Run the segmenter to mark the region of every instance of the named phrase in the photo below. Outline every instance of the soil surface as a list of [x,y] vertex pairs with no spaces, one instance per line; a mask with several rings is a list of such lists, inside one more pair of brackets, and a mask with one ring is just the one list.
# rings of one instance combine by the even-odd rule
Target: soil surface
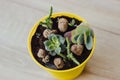
[[[43,65],[49,68],[56,69],[57,69],[53,63],[53,61],[55,57],[60,57],[58,56],[57,55],[53,57],[54,56],[50,56],[50,62],[46,63],[46,64],[42,62],[42,60],[41,59],[37,57],[37,53],[40,48],[44,49],[45,51],[45,48],[43,42],[46,40],[48,40],[42,36],[43,32],[46,28],[41,26],[40,24],[36,30],[35,34],[33,35],[31,43],[32,51],[33,55],[38,62]],[[78,55],[73,54],[77,60],[81,63],[88,57],[91,51],[92,50],[87,50],[84,46],[84,48],[83,52],[81,56],[76,56]],[[67,19],[69,23],[72,19],[72,18],[67,17],[63,16],[59,16],[61,17],[52,18],[53,24],[53,29],[55,29],[59,32],[56,34],[59,34],[63,36],[65,34],[62,32],[60,32],[58,28],[57,29],[58,23],[58,18],[59,18],[63,17]],[[65,66],[61,69],[63,70],[72,68],[76,66],[77,66],[74,62],[70,61],[66,61],[68,62],[65,62]],[[73,27],[69,26],[68,25],[68,30],[66,31],[70,31],[76,28],[76,26],[71,26]],[[82,22],[75,19],[75,24],[78,25]],[[67,51],[63,52],[66,53],[67,53]]]

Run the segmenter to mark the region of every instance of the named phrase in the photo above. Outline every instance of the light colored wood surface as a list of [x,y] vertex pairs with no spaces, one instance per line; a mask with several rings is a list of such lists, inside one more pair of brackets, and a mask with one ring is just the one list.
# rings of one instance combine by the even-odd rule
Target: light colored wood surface
[[71,12],[82,16],[83,17],[92,25],[97,37],[97,43],[94,55],[93,56],[86,66],[85,69],[81,75],[77,78],[74,80],[120,80],[120,46],[119,48],[120,42],[120,0],[58,0],[8,0],[0,0],[0,80],[9,80],[7,79],[16,80],[55,80],[51,75],[44,70],[37,66],[33,61],[28,53],[27,48],[27,40],[28,34],[34,24],[42,17],[48,14],[49,9],[51,5],[54,7],[54,12],[58,12],[63,11]]

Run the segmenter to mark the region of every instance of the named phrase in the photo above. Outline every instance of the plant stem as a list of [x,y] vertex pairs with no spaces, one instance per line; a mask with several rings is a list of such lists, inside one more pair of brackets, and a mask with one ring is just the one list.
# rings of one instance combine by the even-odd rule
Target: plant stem
[[52,29],[53,22],[52,22],[51,18],[53,10],[52,6],[51,6],[49,15],[48,16],[45,20],[45,22],[41,22],[38,24],[43,26],[44,24],[44,28],[45,27],[49,29]]
[[67,55],[68,59],[72,59],[71,60],[78,65],[80,64],[70,51],[70,43],[68,39],[69,38],[66,38],[67,44]]
[[61,57],[65,60],[63,61],[66,61],[66,58],[64,54],[60,53],[56,55],[62,56]]
[[48,18],[50,18],[53,12],[53,9],[51,5],[50,12]]
[[77,64],[78,66],[80,64],[77,60],[73,55],[72,52],[69,56],[71,60]]
[[67,44],[67,55],[71,54],[70,53],[70,44],[68,38],[69,37],[66,38]]

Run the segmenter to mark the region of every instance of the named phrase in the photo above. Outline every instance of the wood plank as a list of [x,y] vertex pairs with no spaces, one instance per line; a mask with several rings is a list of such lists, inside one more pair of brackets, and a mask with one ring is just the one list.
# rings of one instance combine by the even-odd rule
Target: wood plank
[[[47,10],[46,13],[49,9],[50,5],[53,5],[54,9],[55,12],[64,11],[70,12],[80,15],[86,19],[90,24],[93,24],[97,26],[95,27],[100,26],[100,28],[114,32],[118,33],[119,35],[120,33],[119,31],[120,29],[118,26],[119,26],[120,20],[118,17],[120,17],[120,7],[119,9],[120,5],[120,1],[118,0],[106,0],[102,1],[96,0],[88,1],[90,0],[79,0],[81,1],[77,0],[78,1],[71,0],[73,1],[65,0],[64,2],[62,1],[50,0],[44,1],[46,0],[32,0],[31,2],[28,0],[20,1],[22,0],[13,0],[11,1],[19,4],[25,5],[32,8],[39,10],[40,8],[44,7],[44,10]],[[71,5],[71,4],[75,4],[76,5]],[[67,3],[67,7],[66,5]]]
[[97,39],[97,43],[95,52],[92,58],[87,65],[83,73],[77,78],[74,80],[97,80],[119,80],[120,72],[120,63],[119,65],[120,57],[119,59],[120,53],[119,55],[120,49],[119,47],[120,43],[120,29],[119,25],[120,21],[120,1],[118,0],[106,0],[102,1],[96,0],[89,1],[91,0],[64,0],[59,1],[55,0],[46,0],[48,1],[42,0],[0,0],[0,52],[1,50],[0,55],[1,56],[0,61],[0,80],[12,79],[15,80],[27,80],[25,79],[34,80],[32,79],[41,80],[55,80],[50,74],[35,64],[29,55],[27,49],[27,37],[30,30],[36,21],[37,21],[48,13],[50,5],[53,5],[54,9],[55,12],[64,11],[70,12],[83,16],[90,23],[94,30],[96,34]]
[[44,80],[46,79],[46,75],[48,75],[48,78],[52,80],[54,80],[54,78],[52,78],[52,76],[42,69],[37,66],[33,61],[29,55],[27,49],[27,37],[30,30],[36,21],[39,20],[42,15],[44,15],[44,10],[42,13],[36,10],[20,5],[16,4],[17,3],[12,3],[8,1],[9,2],[2,0],[4,1],[0,1],[0,21],[0,45],[0,57],[1,55],[0,62],[0,80],[5,80],[9,79],[18,80],[24,80],[28,79],[30,80],[37,79],[37,80],[41,79],[41,76]]

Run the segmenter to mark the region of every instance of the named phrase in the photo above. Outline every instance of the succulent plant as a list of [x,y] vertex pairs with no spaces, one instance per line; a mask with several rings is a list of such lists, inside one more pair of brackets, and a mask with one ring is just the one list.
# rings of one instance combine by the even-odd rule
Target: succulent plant
[[89,26],[87,23],[83,23],[78,26],[73,30],[66,33],[65,34],[64,36],[69,38],[73,43],[81,44],[85,44],[85,46],[88,50],[92,49],[93,43],[93,35],[94,35],[93,31]]
[[53,56],[58,55],[65,59],[67,57],[63,56],[65,55],[60,52],[64,52],[66,48],[65,44],[64,46],[65,38],[60,35],[55,34],[51,34],[48,36],[48,40],[47,40],[44,42],[45,48],[48,52],[49,50],[50,55],[51,55]]
[[[84,42],[85,45],[88,50],[92,49],[93,43],[93,34],[94,34],[92,29],[91,29],[87,23],[82,23],[81,25],[77,26],[77,28],[76,29],[72,31],[72,42],[74,43],[83,44],[83,42]],[[84,41],[83,41],[83,40],[84,40]]]
[[73,18],[70,23],[67,24],[70,26],[75,26],[75,19]]
[[40,22],[39,25],[43,25],[41,26],[45,27],[49,29],[52,29],[53,21],[51,19],[52,14],[53,10],[52,6],[51,6],[49,15],[45,20],[44,22]]
[[[53,9],[51,6],[49,15],[46,17],[45,18],[43,22],[43,20],[39,22],[39,26],[37,26],[41,28],[37,28],[35,35],[36,36],[32,38],[33,41],[31,42],[32,46],[33,54],[34,52],[36,56],[35,56],[38,61],[43,65],[46,67],[48,67],[54,69],[62,70],[71,68],[81,64],[89,55],[87,55],[91,52],[88,50],[91,50],[93,46],[93,39],[94,35],[93,31],[89,26],[88,24],[83,22],[81,24],[81,21],[76,19],[75,17],[70,17],[66,15],[61,15],[61,14],[57,16],[52,15]],[[38,51],[37,53],[36,55],[36,51]]]

